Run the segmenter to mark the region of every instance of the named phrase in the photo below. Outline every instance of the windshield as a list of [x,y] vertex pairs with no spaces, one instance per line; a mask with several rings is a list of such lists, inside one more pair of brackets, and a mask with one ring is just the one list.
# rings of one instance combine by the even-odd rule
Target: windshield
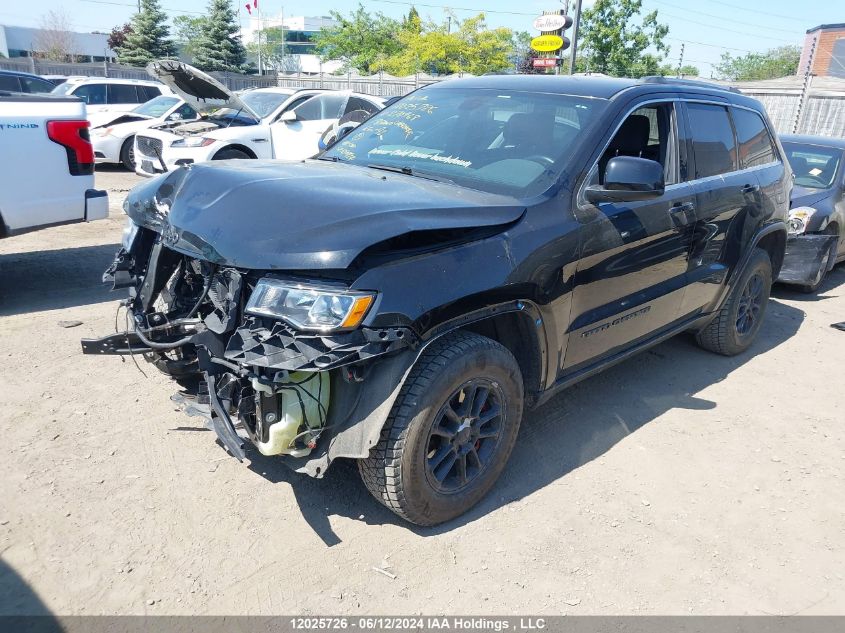
[[62,95],[66,95],[77,83],[65,82],[55,87],[52,91],[53,94]]
[[[262,119],[266,117],[276,110],[279,106],[289,98],[292,93],[284,92],[262,92],[250,91],[239,95],[240,100],[243,102]],[[215,117],[223,118],[235,116],[238,110],[230,108],[223,108],[213,113]]]
[[802,145],[790,143],[783,143],[791,167],[795,176],[795,184],[812,189],[826,189],[832,186],[842,157],[843,151],[839,149],[808,145]]
[[179,98],[170,96],[158,96],[140,105],[132,110],[133,113],[156,118],[162,116],[171,108],[181,101]]
[[587,124],[605,107],[606,101],[565,95],[484,89],[439,88],[412,93],[367,121],[322,156],[358,165],[387,167],[418,175],[446,179],[461,185],[489,192],[523,196],[535,195],[545,190],[560,171]]

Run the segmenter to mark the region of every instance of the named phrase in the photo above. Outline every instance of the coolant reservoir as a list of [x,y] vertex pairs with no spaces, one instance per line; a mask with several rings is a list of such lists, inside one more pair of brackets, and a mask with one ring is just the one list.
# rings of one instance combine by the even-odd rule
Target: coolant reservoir
[[268,438],[266,442],[256,442],[256,446],[263,455],[272,455],[287,454],[297,457],[308,455],[311,449],[294,447],[293,442],[298,435],[310,429],[319,429],[324,425],[330,401],[330,381],[328,372],[294,372],[289,374],[288,381],[279,383],[277,387],[281,400],[280,419],[268,426]]

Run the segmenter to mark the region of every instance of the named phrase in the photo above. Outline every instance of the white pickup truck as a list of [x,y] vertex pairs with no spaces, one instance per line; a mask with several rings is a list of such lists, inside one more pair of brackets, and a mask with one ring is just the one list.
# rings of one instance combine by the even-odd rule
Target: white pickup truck
[[89,137],[85,103],[76,97],[26,94],[0,91],[0,237],[6,237],[51,226],[106,218],[108,214],[107,192],[94,189],[94,153]]

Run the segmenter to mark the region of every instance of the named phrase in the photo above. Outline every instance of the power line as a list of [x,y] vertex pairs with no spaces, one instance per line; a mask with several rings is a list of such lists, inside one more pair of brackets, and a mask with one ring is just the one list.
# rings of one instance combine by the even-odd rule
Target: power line
[[[651,2],[675,8],[680,9],[688,13],[692,13],[721,20],[729,19],[727,17],[705,12],[689,9],[685,7],[662,0],[650,0]],[[787,29],[772,27],[758,25],[754,24],[755,28],[772,31],[777,31],[792,34],[796,34],[796,29]]]
[[516,15],[523,16],[531,16],[536,17],[537,12],[524,12],[506,11],[485,9],[461,7],[433,4],[428,4],[417,2],[397,0],[373,0],[371,1],[389,4],[411,6],[430,8],[436,8],[455,11],[463,11],[479,13],[492,14]]
[[687,39],[675,38],[676,37],[667,36],[666,39],[674,41],[700,45],[702,46],[716,48],[724,50],[731,50],[740,52],[751,53],[755,51],[747,49],[732,47],[717,45],[709,43],[695,41]]
[[662,15],[683,21],[690,22],[702,27],[716,29],[720,30],[720,31],[733,33],[749,37],[754,37],[762,39],[766,39],[783,43],[795,43],[795,40],[790,40],[763,35],[759,35],[745,31],[741,31],[727,28],[722,25],[718,25],[706,24],[699,21],[668,13],[663,12]]
[[[710,3],[722,5],[733,9],[740,10],[756,14],[759,15],[764,13],[760,11],[718,0],[709,0]],[[795,19],[796,15],[788,15],[772,13],[767,10],[763,15],[786,19],[791,21]]]
[[[80,1],[91,3],[118,6],[129,7],[136,9],[138,5],[104,0],[82,0]],[[191,11],[170,8],[164,6],[161,8],[169,12],[196,15],[205,15],[205,12]]]

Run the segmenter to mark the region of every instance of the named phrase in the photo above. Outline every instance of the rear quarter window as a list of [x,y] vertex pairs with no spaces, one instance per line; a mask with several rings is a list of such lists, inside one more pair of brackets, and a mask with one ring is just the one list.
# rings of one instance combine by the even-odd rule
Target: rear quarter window
[[776,157],[772,139],[762,118],[758,113],[751,111],[732,107],[731,111],[739,145],[739,157],[743,167],[752,167],[774,162]]
[[698,103],[686,103],[687,111],[695,161],[695,180],[738,170],[737,151],[733,128],[726,107],[722,106]]

